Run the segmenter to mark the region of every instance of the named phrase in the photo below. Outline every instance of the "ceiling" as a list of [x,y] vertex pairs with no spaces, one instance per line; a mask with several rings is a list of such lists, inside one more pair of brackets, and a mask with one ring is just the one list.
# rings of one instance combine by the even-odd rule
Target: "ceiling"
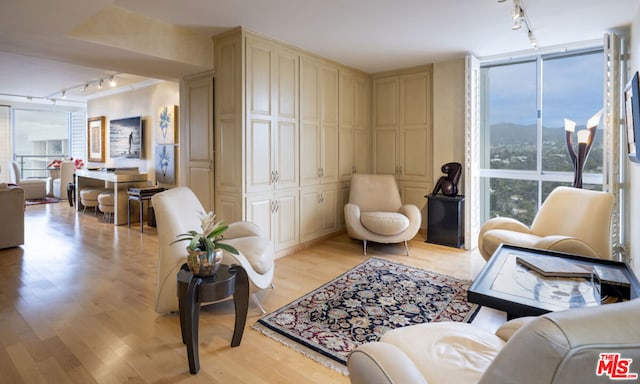
[[[31,95],[35,102],[62,105],[75,105],[112,90],[106,84],[110,75],[115,75],[119,88],[138,87],[154,79],[173,80],[212,68],[206,61],[181,60],[163,55],[160,47],[148,47],[156,27],[182,31],[184,36],[209,42],[209,37],[235,27],[240,26],[363,71],[372,73],[459,58],[471,54],[481,57],[532,50],[525,28],[512,32],[513,0],[402,0],[398,1],[384,0],[180,0],[23,0],[3,2],[0,26],[0,100],[18,102]],[[630,24],[637,11],[640,0],[521,0],[534,35],[541,49],[601,39],[605,31],[622,29]],[[128,28],[122,18],[112,19],[102,30],[125,34],[123,41],[138,41],[138,46],[105,40],[105,36],[90,35],[92,24],[107,20],[96,16],[115,11],[137,16],[144,22],[137,30]],[[99,89],[96,85],[103,78],[106,85]],[[86,84],[90,85],[85,93],[79,90]],[[66,90],[66,99],[61,98],[62,89]],[[142,25],[152,25],[147,31]]]

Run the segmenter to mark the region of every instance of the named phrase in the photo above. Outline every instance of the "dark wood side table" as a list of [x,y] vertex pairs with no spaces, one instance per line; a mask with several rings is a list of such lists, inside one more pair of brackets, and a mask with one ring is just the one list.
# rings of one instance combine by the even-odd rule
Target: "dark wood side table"
[[249,291],[249,285],[247,273],[241,266],[237,265],[228,266],[223,264],[214,276],[208,277],[202,277],[194,276],[185,262],[177,275],[177,291],[179,302],[179,311],[182,339],[187,348],[190,374],[195,374],[199,371],[198,330],[200,303],[219,301],[233,295],[235,310],[235,319],[234,330],[231,342],[231,348],[240,345],[247,318]]
[[[161,192],[166,189],[162,187],[133,187],[128,189],[127,212],[128,229],[130,228],[131,222],[131,210],[130,206],[132,200],[138,201],[139,207],[139,215],[140,229],[142,233],[143,231],[144,225],[143,218],[144,201],[150,201],[153,195],[157,193]],[[149,224],[151,227],[151,220]]]

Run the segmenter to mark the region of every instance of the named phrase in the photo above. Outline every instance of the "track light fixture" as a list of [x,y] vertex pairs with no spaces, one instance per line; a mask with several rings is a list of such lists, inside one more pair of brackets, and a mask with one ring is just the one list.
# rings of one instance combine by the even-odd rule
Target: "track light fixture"
[[111,87],[115,87],[117,84],[117,83],[115,79],[115,75],[111,75],[109,78],[109,83]]
[[[531,46],[535,49],[539,48],[538,47],[537,41],[534,35],[533,30],[531,23],[526,14],[525,7],[523,1],[525,0],[513,0],[513,4],[514,6],[512,14],[513,23],[512,26],[512,30],[518,30],[522,28],[523,25],[526,29],[527,33]],[[498,4],[507,1],[505,0],[498,0]]]
[[103,79],[100,79],[98,83],[98,88],[101,89],[103,84]]

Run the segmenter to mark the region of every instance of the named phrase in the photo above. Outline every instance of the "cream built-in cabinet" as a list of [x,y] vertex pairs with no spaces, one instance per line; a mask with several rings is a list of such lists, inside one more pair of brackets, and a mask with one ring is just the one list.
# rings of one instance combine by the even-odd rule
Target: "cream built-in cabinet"
[[404,202],[415,204],[419,207],[425,206],[425,195],[429,192],[432,182],[432,154],[431,150],[432,130],[431,96],[432,90],[432,71],[431,66],[375,75],[373,79],[373,173],[395,175]]
[[[348,150],[340,150],[340,80],[341,66],[255,34],[239,27],[214,39],[216,72],[215,77],[215,160],[216,210],[226,222],[245,220],[255,222],[269,235],[277,251],[285,251],[299,244],[337,231],[340,226],[340,156],[348,156],[354,167],[368,168],[368,147],[356,156]],[[368,76],[352,70],[355,81],[353,87],[353,122],[350,147],[362,148],[369,141],[366,111],[370,98]]]

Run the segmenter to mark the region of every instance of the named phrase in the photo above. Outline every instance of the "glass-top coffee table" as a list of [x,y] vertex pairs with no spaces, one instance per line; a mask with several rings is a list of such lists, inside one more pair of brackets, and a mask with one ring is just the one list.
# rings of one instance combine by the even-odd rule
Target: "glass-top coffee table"
[[[468,301],[474,303],[506,312],[508,319],[525,316],[537,316],[548,312],[580,307],[600,305],[606,303],[633,299],[640,296],[640,284],[628,264],[611,260],[597,259],[549,251],[526,248],[503,244],[496,251],[474,281],[468,292]],[[560,275],[562,268],[552,268],[552,273],[544,269],[535,269],[525,261],[544,261],[548,264],[560,266],[578,266],[587,273],[564,273],[569,276],[558,277],[549,275]]]

